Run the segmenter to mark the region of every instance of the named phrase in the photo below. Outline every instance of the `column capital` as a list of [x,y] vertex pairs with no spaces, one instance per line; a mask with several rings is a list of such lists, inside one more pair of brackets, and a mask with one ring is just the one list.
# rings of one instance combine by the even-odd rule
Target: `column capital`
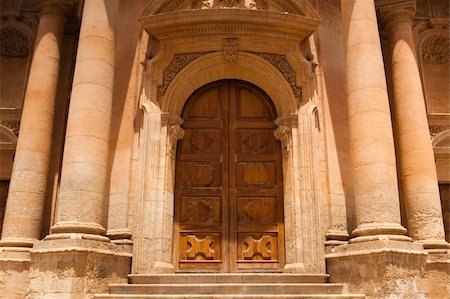
[[72,10],[73,4],[73,0],[39,0],[38,2],[38,6],[40,10],[41,15],[47,14],[51,14],[59,16],[62,16],[66,18],[70,16]]
[[412,24],[412,21],[416,13],[416,2],[413,0],[401,0],[397,1],[377,1],[377,10],[379,11],[381,19],[383,26],[387,29],[392,23],[400,21],[406,21]]

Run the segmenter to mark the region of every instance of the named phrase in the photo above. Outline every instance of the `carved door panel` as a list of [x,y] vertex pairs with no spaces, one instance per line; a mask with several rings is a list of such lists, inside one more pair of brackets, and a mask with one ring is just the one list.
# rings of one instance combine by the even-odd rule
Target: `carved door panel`
[[175,203],[174,262],[179,271],[208,271],[275,270],[284,265],[284,249],[281,156],[279,144],[273,136],[275,112],[270,100],[265,94],[249,84],[233,80],[227,80],[210,84],[196,92],[188,102],[183,113],[185,136],[178,146],[176,170]]

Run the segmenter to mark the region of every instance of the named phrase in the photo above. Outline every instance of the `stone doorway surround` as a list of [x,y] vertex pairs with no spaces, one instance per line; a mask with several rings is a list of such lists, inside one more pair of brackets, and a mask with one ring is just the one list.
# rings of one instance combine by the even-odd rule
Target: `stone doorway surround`
[[294,0],[272,1],[268,4],[252,1],[181,1],[162,0],[150,2],[140,20],[149,36],[150,59],[145,62],[137,125],[140,131],[136,154],[135,187],[134,191],[136,223],[134,238],[132,274],[175,272],[172,263],[175,157],[177,141],[183,137],[181,112],[185,102],[196,89],[211,82],[224,79],[236,79],[249,82],[263,89],[273,101],[279,117],[275,121],[278,127],[273,134],[281,143],[283,155],[284,201],[286,264],[284,272],[307,273],[325,273],[324,239],[319,217],[321,194],[319,188],[319,174],[313,170],[318,168],[319,158],[316,149],[320,147],[317,105],[317,96],[314,92],[313,65],[302,56],[300,46],[314,31],[320,22],[318,15],[307,1]]

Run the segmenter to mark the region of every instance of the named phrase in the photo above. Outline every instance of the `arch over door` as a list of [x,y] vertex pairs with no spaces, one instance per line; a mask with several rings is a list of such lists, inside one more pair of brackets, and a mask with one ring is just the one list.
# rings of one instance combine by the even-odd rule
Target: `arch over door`
[[206,85],[195,92],[188,101],[183,112],[185,136],[178,146],[176,162],[174,244],[174,264],[179,271],[214,271],[229,272],[259,270],[274,271],[284,266],[283,205],[282,175],[280,146],[273,134],[276,113],[271,101],[266,94],[256,87],[248,83],[235,80],[223,80]]

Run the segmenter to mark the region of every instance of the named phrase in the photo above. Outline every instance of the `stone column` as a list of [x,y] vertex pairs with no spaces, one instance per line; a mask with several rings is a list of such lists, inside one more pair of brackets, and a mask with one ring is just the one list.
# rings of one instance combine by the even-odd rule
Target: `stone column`
[[85,234],[84,239],[89,238],[106,241],[110,240],[104,236],[106,231],[102,224],[102,210],[106,187],[112,103],[112,95],[115,60],[115,28],[117,9],[117,0],[100,1],[96,0],[85,0],[73,84],[66,134],[58,208],[57,209],[56,224],[51,228],[51,232],[58,235],[50,235],[45,239],[54,239],[64,237],[62,234],[78,233]]
[[346,58],[350,144],[351,150],[355,197],[355,207],[357,228],[353,232],[353,239],[349,242],[359,242],[375,240],[380,238],[376,235],[384,235],[393,240],[411,240],[405,236],[406,230],[400,223],[400,213],[394,145],[385,75],[378,29],[374,0],[347,0],[341,2]]
[[406,4],[390,5],[381,9],[382,18],[389,37],[392,73],[394,117],[396,124],[396,137],[399,155],[400,169],[402,180],[409,233],[413,240],[423,243],[424,249],[449,248],[449,244],[445,241],[445,237],[437,177],[432,146],[428,127],[428,123],[420,76],[416,58],[415,47],[412,30],[412,19],[415,13],[415,4],[407,0]]
[[20,133],[16,150],[14,164],[6,209],[0,246],[5,247],[27,248],[32,247],[34,242],[40,238],[43,212],[50,160],[56,97],[58,83],[60,64],[61,41],[64,33],[64,27],[72,6],[71,0],[46,0],[39,2],[41,13],[32,62],[25,97],[21,121]]

